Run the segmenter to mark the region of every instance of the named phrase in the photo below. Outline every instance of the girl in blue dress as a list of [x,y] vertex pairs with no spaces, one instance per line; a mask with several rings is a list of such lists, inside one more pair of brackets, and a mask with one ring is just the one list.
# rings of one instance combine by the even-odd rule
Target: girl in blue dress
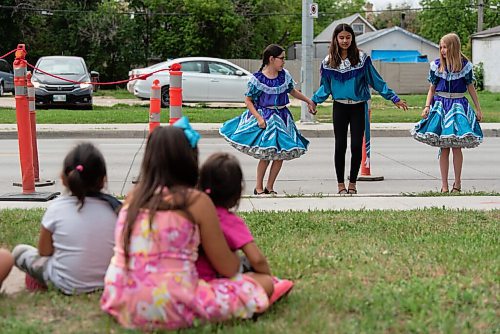
[[[313,102],[317,104],[323,102],[331,95],[334,101],[333,108],[333,120],[335,144],[334,162],[338,185],[338,194],[357,194],[356,182],[362,159],[363,134],[366,138],[367,148],[367,162],[369,162],[369,145],[370,141],[368,109],[367,101],[371,98],[370,91],[370,86],[380,93],[382,97],[393,102],[399,108],[407,109],[407,104],[399,98],[393,90],[389,88],[374,67],[369,56],[357,48],[354,31],[348,24],[340,24],[334,29],[328,55],[321,64],[321,83],[319,88],[312,97]],[[346,189],[344,171],[348,129],[350,125],[351,136],[351,162],[348,188]]]
[[[461,176],[463,161],[462,148],[472,148],[478,146],[483,141],[483,135],[479,123],[482,118],[482,113],[474,85],[473,66],[460,51],[460,40],[458,36],[452,33],[442,37],[440,41],[440,58],[431,62],[429,78],[430,84],[425,106],[422,114],[423,118],[411,131],[415,139],[432,146],[440,147],[440,169],[442,181],[441,192],[449,192],[448,177],[450,148],[453,152],[453,162],[455,178],[451,192],[461,192]],[[473,110],[464,94],[468,91],[477,110]]]
[[[259,160],[257,168],[256,185],[254,189],[254,195],[268,194],[275,195],[274,184],[282,166],[283,161],[298,158],[306,152],[309,142],[301,135],[296,126],[293,117],[288,108],[289,100],[288,94],[307,103],[309,112],[316,114],[315,105],[310,99],[294,88],[294,82],[289,72],[284,68],[285,58],[284,49],[280,46],[271,43],[264,51],[262,65],[258,72],[254,73],[249,82],[245,100],[247,109],[243,114],[224,123],[219,132],[230,144],[238,150]],[[271,161],[272,161],[266,185],[264,188],[264,176]]]

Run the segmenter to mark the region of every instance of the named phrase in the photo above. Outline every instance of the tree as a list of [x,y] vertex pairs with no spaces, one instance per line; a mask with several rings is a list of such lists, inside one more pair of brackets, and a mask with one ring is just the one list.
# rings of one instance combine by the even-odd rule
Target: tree
[[[418,16],[420,24],[419,34],[424,37],[438,44],[440,39],[445,34],[453,32],[458,34],[464,47],[463,50],[466,55],[470,56],[471,50],[470,39],[470,35],[476,32],[477,28],[477,11],[476,4],[470,0],[423,0],[419,3],[424,7]],[[499,25],[499,21],[498,10],[490,10],[489,5],[500,5],[500,0],[490,0],[485,2],[484,28],[487,29]]]
[[411,4],[403,3],[403,4],[394,6],[394,7],[390,4],[384,9],[387,11],[380,12],[374,16],[372,23],[377,29],[391,28],[389,27],[397,26],[402,27],[402,21],[404,15],[404,29],[405,29],[413,33],[418,33],[419,28],[418,24],[417,15],[417,11],[411,9]]
[[88,12],[79,20],[77,25],[70,27],[75,31],[74,35],[80,41],[79,45],[75,45],[73,48],[77,53],[85,56],[89,68],[99,71],[102,79],[109,81],[125,78],[131,64],[143,62],[143,53],[139,51],[142,44],[136,34],[137,28],[134,21],[126,12],[127,8],[121,3],[111,0],[103,0],[95,11]]

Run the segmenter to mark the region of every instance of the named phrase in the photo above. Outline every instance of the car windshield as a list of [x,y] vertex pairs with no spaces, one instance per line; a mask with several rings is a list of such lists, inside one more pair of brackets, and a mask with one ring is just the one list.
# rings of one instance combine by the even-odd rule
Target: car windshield
[[[51,74],[60,75],[81,75],[85,74],[85,70],[83,65],[80,59],[74,58],[59,58],[57,59],[43,59],[39,62],[38,67],[40,69]],[[36,72],[40,73],[39,71]]]

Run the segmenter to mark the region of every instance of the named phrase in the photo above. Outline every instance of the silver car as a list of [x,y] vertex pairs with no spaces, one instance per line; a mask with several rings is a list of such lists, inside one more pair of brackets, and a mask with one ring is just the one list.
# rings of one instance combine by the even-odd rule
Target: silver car
[[[242,102],[244,99],[244,94],[247,88],[247,84],[252,74],[248,71],[224,59],[205,57],[188,57],[184,58],[179,58],[164,62],[145,69],[132,71],[137,76],[168,68],[175,63],[180,63],[183,74],[182,81],[183,97],[183,102]],[[165,107],[169,105],[169,93],[170,79],[168,71],[161,71],[156,73],[144,80],[136,80],[135,84],[131,85],[135,96],[143,99],[149,99],[153,81],[157,79],[160,81],[162,106]]]
[[5,60],[4,59],[0,59],[0,96],[4,95],[5,92],[10,92],[14,93],[14,78],[12,66]]

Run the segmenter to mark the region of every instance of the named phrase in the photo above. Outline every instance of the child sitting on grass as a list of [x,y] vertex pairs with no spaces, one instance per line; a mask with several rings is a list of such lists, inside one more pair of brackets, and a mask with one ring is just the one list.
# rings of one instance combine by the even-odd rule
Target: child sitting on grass
[[26,279],[27,287],[43,289],[49,283],[53,284],[56,288],[66,294],[88,293],[104,287],[104,276],[113,253],[114,241],[114,230],[117,217],[117,211],[121,203],[115,198],[101,192],[106,182],[106,167],[104,157],[98,149],[90,143],[82,143],[70,151],[64,160],[61,176],[63,184],[69,192],[69,196],[63,196],[55,200],[48,208],[42,220],[38,248],[28,245],[17,245],[13,251],[16,266],[21,270],[27,273]]
[[[105,277],[105,288],[101,300],[101,309],[114,317],[124,327],[150,331],[164,329],[173,330],[208,322],[219,322],[236,318],[250,318],[265,311],[273,288],[272,278],[268,275],[256,273],[238,274],[240,260],[230,250],[221,231],[215,208],[209,197],[195,188],[199,176],[197,143],[200,136],[190,125],[186,117],[182,117],[171,126],[156,128],[148,137],[141,168],[139,181],[127,198],[118,218],[116,227],[115,252]],[[199,279],[195,264],[200,243],[216,270],[223,277],[209,282]]]
[[[241,258],[241,271],[246,272],[253,272],[271,275],[271,271],[266,258],[256,244],[252,235],[244,220],[229,210],[238,206],[241,197],[243,186],[243,174],[239,162],[233,155],[225,153],[215,153],[208,158],[201,168],[200,173],[199,186],[201,190],[208,194],[216,207],[222,231],[231,251],[241,250],[244,254]],[[196,263],[197,270],[200,278],[208,281],[219,277],[204,253],[203,248],[200,248],[200,254]],[[273,277],[274,292],[270,299],[271,304],[290,291],[293,286],[293,282]]]

